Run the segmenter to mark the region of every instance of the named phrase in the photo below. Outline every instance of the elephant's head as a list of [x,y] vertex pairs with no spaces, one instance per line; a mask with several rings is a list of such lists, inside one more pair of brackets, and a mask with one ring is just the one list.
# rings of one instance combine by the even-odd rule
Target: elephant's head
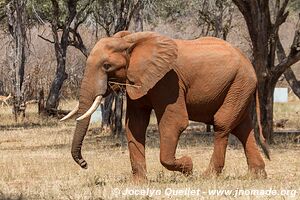
[[66,116],[63,120],[76,113],[80,116],[77,120],[72,146],[72,156],[77,163],[83,168],[87,168],[87,162],[82,158],[81,151],[81,146],[89,124],[90,116],[100,104],[102,97],[108,93],[107,85],[109,80],[127,83],[126,89],[129,97],[134,100],[144,96],[166,73],[170,71],[175,64],[177,57],[177,47],[174,41],[158,34],[150,32],[131,33],[123,31],[116,34],[112,37],[104,38],[99,41],[92,50],[87,60],[85,71],[80,90],[79,106]]

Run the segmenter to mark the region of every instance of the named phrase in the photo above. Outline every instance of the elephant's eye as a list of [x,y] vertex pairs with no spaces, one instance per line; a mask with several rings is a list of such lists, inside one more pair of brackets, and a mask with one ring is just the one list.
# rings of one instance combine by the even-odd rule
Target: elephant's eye
[[111,67],[111,65],[107,63],[106,62],[103,66],[104,69],[107,70]]

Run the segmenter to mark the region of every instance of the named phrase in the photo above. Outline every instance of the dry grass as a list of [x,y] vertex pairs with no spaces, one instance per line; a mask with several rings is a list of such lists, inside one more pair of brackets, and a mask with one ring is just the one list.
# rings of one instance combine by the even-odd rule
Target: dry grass
[[286,119],[288,120],[286,124],[284,125],[287,126],[283,129],[288,130],[300,130],[300,103],[299,98],[294,95],[295,94],[290,94],[289,97],[289,102],[287,103],[275,103],[274,106],[274,121],[283,120],[281,119]]
[[[131,181],[129,156],[127,148],[125,143],[120,143],[110,136],[93,131],[89,132],[84,143],[83,154],[89,164],[89,170],[82,170],[73,161],[70,154],[70,145],[75,123],[71,121],[66,123],[58,123],[56,119],[41,119],[35,114],[36,110],[33,106],[29,110],[28,118],[18,123],[13,122],[9,109],[1,109],[0,136],[0,199],[121,199],[112,194],[114,187],[123,190],[135,187]],[[136,187],[144,189],[149,188],[164,191],[165,188],[191,188],[206,191],[213,189],[284,189],[297,190],[298,194],[294,198],[283,196],[265,196],[261,197],[249,196],[240,196],[239,199],[300,199],[300,162],[299,158],[300,148],[299,144],[287,143],[271,147],[272,161],[266,161],[266,169],[268,173],[268,179],[262,180],[253,180],[246,176],[247,166],[241,146],[228,146],[224,172],[219,178],[207,179],[203,178],[201,174],[207,166],[212,152],[211,138],[198,134],[183,134],[177,152],[178,156],[187,154],[193,158],[194,166],[194,174],[189,177],[168,171],[159,163],[159,147],[158,134],[152,131],[148,133],[146,154],[149,182]],[[214,196],[204,195],[195,197],[195,199],[236,199],[232,196]],[[156,196],[151,198],[142,196],[120,196],[124,199],[159,199],[168,197]],[[299,102],[296,108],[275,108],[277,113],[280,109],[285,112],[299,110]],[[180,199],[190,199],[190,197],[181,195]],[[180,196],[173,196],[177,200]],[[283,117],[287,115],[280,113]]]

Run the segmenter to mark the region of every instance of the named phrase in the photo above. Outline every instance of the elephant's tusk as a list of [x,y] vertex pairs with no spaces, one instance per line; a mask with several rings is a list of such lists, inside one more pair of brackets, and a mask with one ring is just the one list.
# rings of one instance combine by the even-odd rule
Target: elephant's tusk
[[76,119],[78,121],[90,116],[91,115],[94,113],[100,104],[102,99],[102,96],[97,96],[92,105],[86,113]]
[[74,109],[61,119],[59,120],[62,121],[63,121],[70,118],[71,117],[75,114],[76,114],[79,109],[79,104],[77,104],[77,105]]

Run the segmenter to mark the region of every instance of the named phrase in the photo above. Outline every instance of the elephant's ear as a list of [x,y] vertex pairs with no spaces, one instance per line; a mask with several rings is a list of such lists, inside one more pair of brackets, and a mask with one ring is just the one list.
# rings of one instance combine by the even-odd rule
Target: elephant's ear
[[166,73],[170,71],[174,67],[177,57],[177,45],[173,40],[155,33],[151,32],[139,32],[141,33],[136,33],[123,37],[126,41],[134,45],[130,48],[131,52],[129,64],[127,72],[127,76],[129,84],[125,87],[130,98],[134,100],[146,95],[149,90],[154,87],[157,82],[164,77]]

